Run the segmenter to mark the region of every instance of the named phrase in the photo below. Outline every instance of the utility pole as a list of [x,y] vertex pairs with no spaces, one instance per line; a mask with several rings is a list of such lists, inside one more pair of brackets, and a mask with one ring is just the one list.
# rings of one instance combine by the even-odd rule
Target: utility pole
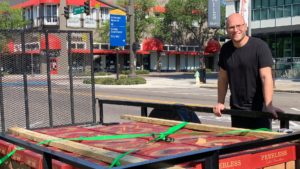
[[136,67],[136,55],[135,51],[133,47],[134,44],[135,46],[135,25],[134,20],[135,22],[134,13],[135,13],[134,8],[134,0],[129,0],[129,5],[126,9],[116,5],[106,2],[106,0],[95,0],[97,1],[107,5],[113,8],[119,9],[125,12],[129,18],[130,26],[130,38],[129,42],[130,50],[130,72],[129,77],[135,77],[136,75],[135,71]]
[[135,71],[136,67],[136,52],[133,48],[133,45],[135,45],[135,25],[134,6],[134,0],[129,0],[129,5],[128,12],[130,23],[130,72],[129,77],[135,77],[136,75]]

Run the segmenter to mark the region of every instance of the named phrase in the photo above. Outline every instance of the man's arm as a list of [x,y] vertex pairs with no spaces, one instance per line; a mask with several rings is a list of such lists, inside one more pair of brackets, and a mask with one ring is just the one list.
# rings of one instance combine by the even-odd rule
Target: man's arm
[[259,72],[260,72],[260,76],[262,81],[262,85],[264,97],[264,103],[267,110],[269,112],[273,114],[274,118],[278,118],[277,113],[278,112],[283,112],[282,110],[278,108],[273,106],[272,104],[273,94],[273,83],[272,72],[271,67],[263,67],[265,68],[261,68]]
[[220,69],[218,77],[218,101],[217,105],[213,109],[216,116],[221,116],[221,109],[222,111],[225,107],[224,105],[225,101],[225,98],[227,93],[228,87],[228,76],[226,70],[225,70],[221,68]]

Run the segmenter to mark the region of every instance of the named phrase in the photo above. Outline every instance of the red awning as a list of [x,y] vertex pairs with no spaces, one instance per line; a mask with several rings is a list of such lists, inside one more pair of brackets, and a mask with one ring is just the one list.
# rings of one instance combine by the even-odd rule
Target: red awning
[[147,55],[145,54],[150,54],[150,52],[149,51],[137,50],[136,53],[138,54]]
[[145,38],[142,44],[142,50],[145,51],[162,51],[163,49],[163,45],[162,41],[158,40],[160,39],[152,38],[147,38],[146,40]]
[[12,41],[11,40],[8,44],[8,52],[10,53],[14,53],[14,42]]
[[[59,38],[60,37],[55,36],[57,35],[52,34],[48,34],[48,42],[49,40],[48,45],[50,47],[47,47],[51,50],[60,50],[61,48],[61,42]],[[41,46],[40,49],[45,50],[46,48],[46,41],[45,36],[43,36],[41,38],[41,43],[40,41]]]
[[[40,4],[60,4],[60,0],[28,0],[21,3],[14,5],[13,8],[26,8],[32,6],[38,6]],[[66,4],[68,5],[81,6],[85,4],[83,3],[87,0],[66,0]],[[108,7],[108,6],[104,4],[99,2],[96,0],[90,0],[91,2],[91,6],[94,7],[98,4],[102,7]]]
[[25,1],[21,3],[14,5],[13,8],[26,8],[32,6],[38,6],[40,4],[46,3],[55,4],[59,4],[60,2],[60,0],[29,0]]
[[155,13],[165,13],[166,12],[166,8],[162,6],[155,6],[150,9],[150,10],[154,12]]
[[205,48],[205,53],[215,53],[220,51],[221,46],[219,42],[216,40],[213,39],[209,40],[206,47]]

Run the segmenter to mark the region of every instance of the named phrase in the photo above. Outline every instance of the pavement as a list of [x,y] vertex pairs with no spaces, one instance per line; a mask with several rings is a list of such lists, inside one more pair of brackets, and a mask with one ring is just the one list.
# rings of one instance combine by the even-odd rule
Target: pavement
[[[206,83],[196,83],[196,80],[193,73],[189,72],[149,72],[151,73],[147,75],[143,75],[147,82],[146,84],[132,85],[96,85],[96,87],[121,88],[206,88],[217,89],[217,72],[209,73],[207,74],[207,78]],[[275,82],[275,86],[274,91],[277,92],[281,92],[300,93],[300,79],[276,79]],[[113,77],[116,75],[110,75]]]

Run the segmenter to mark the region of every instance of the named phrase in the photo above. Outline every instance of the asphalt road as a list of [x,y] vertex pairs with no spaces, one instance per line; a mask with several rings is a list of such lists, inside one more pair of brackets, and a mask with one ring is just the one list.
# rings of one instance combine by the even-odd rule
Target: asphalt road
[[[48,113],[52,111],[53,124],[56,125],[71,124],[72,120],[77,123],[84,122],[91,122],[94,115],[98,120],[99,118],[98,107],[96,107],[96,114],[93,115],[91,93],[91,89],[81,83],[75,83],[74,87],[73,100],[70,99],[71,95],[68,84],[58,83],[53,83],[51,96],[48,95],[48,91],[46,86],[36,85],[30,87],[28,92],[29,97],[25,99],[23,94],[24,90],[22,86],[17,85],[11,86],[4,86],[4,107],[6,123],[6,128],[17,125],[25,128],[26,121],[27,119],[31,127],[46,127],[50,125],[49,119],[51,115]],[[192,87],[171,88],[173,87],[159,88],[111,88],[103,86],[101,87],[96,87],[96,98],[106,98],[118,100],[135,100],[149,102],[154,102],[188,104],[197,104],[200,106],[211,107],[216,103],[217,97],[216,89],[208,89]],[[300,106],[299,93],[274,93],[274,104],[289,113],[300,114]],[[105,105],[104,110],[104,122],[118,122],[123,121],[119,118],[121,114],[129,114],[140,115],[140,108],[136,107],[115,105]],[[202,113],[197,113],[197,114],[203,123],[214,124],[226,126],[230,126],[230,117],[225,115],[222,117],[216,117],[212,114]],[[300,122],[290,122],[290,128],[296,130],[300,130]],[[30,114],[28,119],[25,118],[26,112],[25,106],[26,100],[29,105],[29,110]],[[71,108],[70,104],[74,104],[74,119],[72,119]],[[273,128],[275,130],[279,128],[278,121],[274,121]],[[228,106],[229,93],[226,100]],[[52,102],[48,102],[50,96],[52,98]],[[51,111],[49,107],[52,107]]]

